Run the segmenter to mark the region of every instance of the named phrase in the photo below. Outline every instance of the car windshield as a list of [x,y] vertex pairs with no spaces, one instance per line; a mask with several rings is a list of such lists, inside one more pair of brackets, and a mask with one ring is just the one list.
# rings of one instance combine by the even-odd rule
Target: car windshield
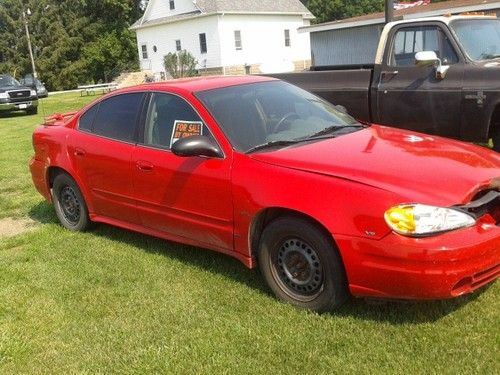
[[0,87],[5,86],[20,86],[19,82],[10,76],[6,75],[0,75]]
[[468,56],[472,59],[477,61],[498,58],[500,57],[500,20],[496,19],[464,19],[462,20],[455,20],[450,25],[454,31]]
[[280,81],[268,81],[209,90],[195,93],[196,97],[201,101],[213,116],[229,139],[235,149],[239,151],[246,152],[268,145],[280,146],[292,143],[333,136],[353,131],[362,125],[357,122],[353,118],[326,101],[308,92],[290,84]]

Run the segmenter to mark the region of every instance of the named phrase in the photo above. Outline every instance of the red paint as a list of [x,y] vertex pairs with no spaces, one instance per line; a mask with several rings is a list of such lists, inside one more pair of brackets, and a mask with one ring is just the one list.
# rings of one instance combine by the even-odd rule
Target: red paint
[[234,150],[214,120],[192,93],[201,90],[268,80],[262,77],[231,77],[227,78],[191,79],[142,86],[116,91],[109,95],[137,91],[158,91],[175,93],[190,102],[210,129],[225,155],[224,159],[180,158],[170,152],[112,140],[81,132],[75,129],[80,113],[70,119],[57,117],[55,126],[37,128],[33,136],[35,153],[30,165],[34,184],[44,197],[50,201],[48,167],[58,167],[70,174],[80,186],[93,220],[168,239],[219,251],[237,258],[250,267],[256,266],[250,247],[252,226],[258,215],[268,208],[281,208],[307,215],[320,224],[330,233],[339,248],[346,270],[351,292],[357,296],[405,298],[447,298],[469,292],[498,277],[500,260],[500,229],[497,211],[480,219],[475,226],[425,238],[410,238],[393,233],[383,219],[384,212],[393,205],[412,202],[446,207],[469,202],[474,195],[500,176],[500,155],[487,149],[446,139],[374,125],[366,129],[335,138],[247,155]]

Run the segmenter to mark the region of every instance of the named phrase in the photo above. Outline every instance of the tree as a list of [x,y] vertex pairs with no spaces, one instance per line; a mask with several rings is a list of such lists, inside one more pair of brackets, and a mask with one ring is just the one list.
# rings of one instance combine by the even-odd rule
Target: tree
[[31,72],[31,67],[22,16],[23,10],[30,9],[31,15],[28,20],[37,70],[41,78],[50,90],[72,88],[80,84],[113,78],[123,70],[138,69],[137,52],[135,36],[127,27],[141,17],[143,10],[143,0],[0,0],[0,71],[10,73],[19,77]]
[[198,75],[196,68],[197,62],[193,55],[185,50],[183,50],[176,53],[168,53],[164,58],[164,66],[166,71],[174,78],[190,77]]

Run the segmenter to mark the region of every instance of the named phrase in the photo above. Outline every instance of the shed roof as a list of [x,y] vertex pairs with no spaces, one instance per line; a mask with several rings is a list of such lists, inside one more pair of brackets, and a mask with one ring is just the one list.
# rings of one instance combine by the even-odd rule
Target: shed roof
[[[496,0],[453,0],[408,8],[394,11],[394,20],[412,19],[422,17],[440,16],[449,13],[456,14],[464,12],[486,11],[494,9],[500,9],[500,1]],[[384,12],[379,12],[355,17],[318,24],[301,28],[300,31],[305,32],[314,32],[331,30],[385,23],[385,16]]]

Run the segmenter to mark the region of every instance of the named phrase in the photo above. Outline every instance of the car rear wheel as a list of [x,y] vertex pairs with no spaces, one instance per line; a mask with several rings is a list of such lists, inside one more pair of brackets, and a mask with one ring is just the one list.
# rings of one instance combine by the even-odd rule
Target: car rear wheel
[[52,189],[52,195],[56,213],[59,220],[64,227],[73,231],[83,231],[89,228],[91,224],[88,213],[87,207],[80,190],[75,181],[67,174],[61,173],[55,177]]
[[341,259],[337,250],[331,239],[319,228],[309,221],[301,218],[283,217],[271,222],[265,229],[261,238],[258,255],[260,269],[267,283],[276,296],[276,297],[297,307],[312,310],[320,313],[330,311],[340,306],[348,297],[347,285],[345,273]]

